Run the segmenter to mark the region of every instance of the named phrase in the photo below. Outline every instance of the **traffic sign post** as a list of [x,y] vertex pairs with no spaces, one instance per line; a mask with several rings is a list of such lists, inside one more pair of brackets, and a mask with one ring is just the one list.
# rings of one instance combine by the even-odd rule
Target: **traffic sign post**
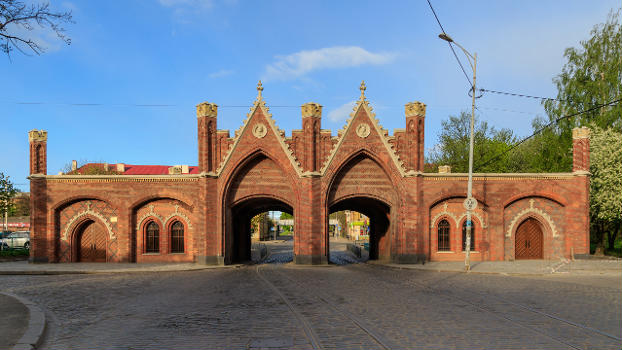
[[472,211],[476,208],[478,203],[476,199],[472,197],[469,197],[464,200],[463,205],[467,212],[465,241],[466,239],[465,250],[465,270],[468,271],[470,270],[470,259],[471,237],[472,229],[473,225],[472,220]]

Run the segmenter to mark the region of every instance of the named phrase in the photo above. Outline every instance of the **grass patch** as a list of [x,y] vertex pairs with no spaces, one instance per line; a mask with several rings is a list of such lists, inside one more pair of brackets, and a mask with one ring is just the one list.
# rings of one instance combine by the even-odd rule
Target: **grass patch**
[[29,256],[29,250],[23,249],[5,249],[1,251],[0,252],[0,257],[14,257],[25,256]]

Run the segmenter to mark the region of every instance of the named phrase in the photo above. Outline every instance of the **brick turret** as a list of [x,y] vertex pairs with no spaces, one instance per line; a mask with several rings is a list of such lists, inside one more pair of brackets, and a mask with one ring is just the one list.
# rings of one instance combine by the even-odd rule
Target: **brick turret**
[[47,131],[43,130],[32,130],[27,134],[29,135],[30,151],[30,174],[40,174],[47,175]]
[[307,103],[301,106],[302,114],[302,121],[303,133],[302,137],[303,143],[302,149],[304,153],[302,165],[304,170],[313,172],[321,170],[321,147],[320,143],[321,119],[322,106],[316,103]]
[[217,105],[211,103],[205,102],[196,106],[197,119],[198,125],[199,170],[201,172],[215,172],[217,165],[216,155],[217,153]]
[[574,128],[572,132],[573,138],[573,172],[589,172],[590,166],[590,129],[585,127],[580,128]]
[[406,133],[405,148],[402,152],[403,159],[407,167],[415,171],[423,171],[424,167],[424,128],[426,105],[420,102],[412,102],[405,105],[406,125]]

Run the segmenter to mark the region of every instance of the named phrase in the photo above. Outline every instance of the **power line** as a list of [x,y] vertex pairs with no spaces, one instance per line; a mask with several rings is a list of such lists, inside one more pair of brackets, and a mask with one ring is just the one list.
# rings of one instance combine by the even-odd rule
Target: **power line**
[[532,112],[520,111],[502,108],[493,107],[481,106],[476,106],[476,109],[480,110],[481,113],[481,109],[494,110],[498,111],[516,113],[530,115],[534,115],[538,113],[534,112]]
[[433,13],[434,17],[435,17],[437,22],[443,33],[445,33],[444,29],[430,1],[431,0],[427,0],[429,6]]
[[493,90],[486,89],[480,88],[479,91],[483,92],[487,92],[496,94],[512,96],[517,97],[521,97],[535,99],[543,100],[556,101],[565,101],[569,102],[571,100],[565,100],[553,98],[535,96],[517,93],[508,92]]
[[[472,88],[473,86],[471,80],[466,72],[463,65],[457,55],[450,41],[448,44],[453,53],[453,54],[457,61],[469,84]],[[443,34],[446,34],[442,25],[430,1],[431,0],[427,0],[429,6],[441,30]]]
[[[20,105],[50,105],[67,106],[90,107],[181,107],[181,105],[175,104],[122,104],[114,103],[110,104],[106,103],[71,103],[51,102],[29,101],[14,101],[16,102],[5,101],[5,103]],[[218,105],[218,108],[249,108],[253,107],[253,105]],[[268,108],[299,108],[302,106],[296,105],[269,105]]]
[[511,151],[528,140],[540,133],[551,126],[565,119],[571,118],[579,115],[594,111],[601,108],[619,103],[622,99],[618,99],[604,104],[598,105],[586,110],[568,115],[560,117],[549,123],[537,130],[531,135],[521,140],[506,150],[493,157],[488,160],[483,164],[477,166],[478,169],[487,165],[496,160],[507,153]]

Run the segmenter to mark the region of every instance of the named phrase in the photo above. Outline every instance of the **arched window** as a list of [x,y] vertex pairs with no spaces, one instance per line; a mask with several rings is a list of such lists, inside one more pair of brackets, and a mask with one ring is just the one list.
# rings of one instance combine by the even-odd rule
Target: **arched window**
[[184,225],[179,221],[175,221],[171,226],[171,253],[184,253]]
[[[467,224],[466,220],[465,220],[462,227],[462,251],[466,251],[466,224]],[[474,251],[475,249],[475,225],[473,224],[472,223],[471,232],[470,251]]]
[[34,173],[38,173],[37,174],[41,172],[41,145],[37,145],[35,149],[34,171]]
[[155,222],[151,221],[146,227],[145,248],[145,253],[159,253],[159,226]]
[[450,251],[450,226],[448,221],[447,220],[443,220],[439,222],[438,227],[438,251]]

